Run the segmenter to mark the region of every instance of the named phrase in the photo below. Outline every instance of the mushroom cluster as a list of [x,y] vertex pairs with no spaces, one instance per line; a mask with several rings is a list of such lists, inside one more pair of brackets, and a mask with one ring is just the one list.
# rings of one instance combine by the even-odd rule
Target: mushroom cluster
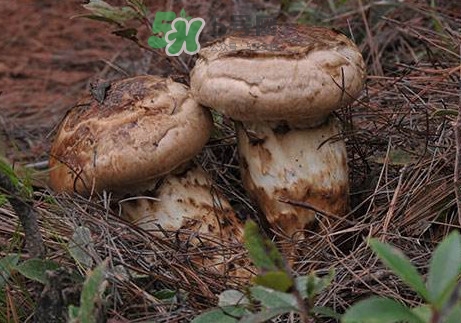
[[[191,73],[191,90],[196,100],[202,105],[213,108],[236,121],[241,170],[244,187],[257,203],[271,226],[290,236],[308,227],[315,217],[317,211],[344,216],[348,208],[348,175],[346,150],[344,141],[328,139],[340,135],[340,130],[331,112],[352,102],[362,89],[365,75],[365,65],[360,52],[354,43],[341,33],[322,27],[283,25],[277,26],[273,35],[263,36],[232,35],[201,49],[195,66]],[[229,49],[217,52],[216,47]]]
[[[181,237],[192,243],[200,243],[193,234],[206,234],[222,240],[242,242],[242,225],[228,202],[213,184],[209,175],[192,161],[209,139],[214,124],[208,106],[235,120],[243,186],[259,206],[271,228],[290,236],[309,227],[317,214],[343,216],[347,213],[349,191],[346,147],[340,136],[340,127],[331,112],[352,102],[362,89],[365,75],[365,64],[357,46],[343,34],[326,28],[284,25],[276,27],[274,35],[262,36],[232,35],[202,48],[195,66],[191,72],[191,89],[171,80],[153,76],[142,76],[115,81],[83,99],[63,119],[51,150],[50,167],[50,185],[57,192],[75,192],[86,195],[110,191],[118,198],[122,216],[148,231],[160,236],[166,232],[180,230],[191,233]],[[217,257],[201,262],[207,266],[222,268],[223,258]],[[216,47],[230,49],[217,52]]]
[[[181,229],[181,238],[191,243],[198,244],[197,234],[208,235],[219,241],[241,242],[243,234],[242,225],[225,198],[213,184],[209,175],[191,160],[202,150],[210,136],[213,125],[210,111],[196,102],[185,85],[155,76],[141,76],[112,82],[105,91],[103,98],[93,95],[88,95],[69,111],[61,123],[51,149],[50,168],[50,185],[56,192],[76,192],[87,196],[105,191],[112,192],[119,201],[122,216],[147,231],[159,236]],[[222,269],[223,257],[217,257],[204,261],[209,266]]]

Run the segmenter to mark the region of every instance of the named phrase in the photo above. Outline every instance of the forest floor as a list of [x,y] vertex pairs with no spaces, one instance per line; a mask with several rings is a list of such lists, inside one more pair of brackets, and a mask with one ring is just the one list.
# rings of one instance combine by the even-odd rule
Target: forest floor
[[[401,248],[422,273],[426,273],[431,252],[449,231],[461,227],[461,201],[456,199],[455,190],[459,185],[456,164],[461,143],[455,140],[456,117],[461,106],[461,4],[457,1],[385,1],[290,1],[288,21],[334,27],[355,40],[363,54],[368,74],[364,91],[354,103],[338,112],[348,149],[351,187],[351,211],[345,221],[336,222],[321,232],[313,232],[305,239],[294,242],[294,237],[278,243],[295,243],[293,255],[287,255],[297,276],[315,271],[321,274],[334,267],[336,274],[331,286],[318,297],[317,305],[328,305],[341,313],[356,301],[372,294],[394,297],[409,305],[417,305],[422,301],[375,258],[367,245],[367,237],[378,237]],[[107,206],[105,196],[89,201],[81,197],[52,193],[47,184],[47,161],[57,126],[67,112],[97,79],[111,80],[129,76],[151,74],[177,76],[178,65],[194,66],[193,59],[186,57],[172,64],[164,55],[142,49],[133,42],[114,35],[110,26],[101,22],[75,17],[85,12],[81,1],[37,0],[10,1],[0,0],[0,153],[24,180],[32,183],[34,206],[38,213],[49,259],[84,276],[88,269],[70,254],[68,244],[79,227],[89,228],[93,240],[90,252],[95,265],[108,257],[112,271],[107,299],[107,317],[114,322],[139,322],[149,320],[157,322],[187,321],[205,309],[217,304],[217,294],[228,288],[242,288],[242,282],[198,266],[188,260],[191,254],[220,252],[220,250],[181,249],[173,236],[168,239],[155,238],[118,218],[116,213]],[[228,123],[217,124],[220,136],[207,146],[199,158],[241,217],[258,218],[256,207],[244,192],[239,175],[235,133]],[[229,25],[231,15],[279,14],[279,1],[215,1],[189,3],[174,1],[144,1],[151,12],[185,9],[188,15],[210,21],[218,15],[223,25]],[[28,280],[16,273],[10,277],[0,298],[0,322],[29,322],[36,305],[31,293]],[[0,256],[22,252],[23,236],[16,216],[8,203],[0,198]],[[175,296],[164,302],[157,292],[171,289]],[[140,28],[139,39],[145,43],[150,30]],[[238,245],[233,252],[239,257],[245,255],[243,247]],[[206,29],[203,35],[205,41],[212,40],[211,29]],[[129,276],[116,271],[122,267]],[[21,253],[21,261],[27,258],[27,253]],[[113,4],[124,1],[108,1]]]

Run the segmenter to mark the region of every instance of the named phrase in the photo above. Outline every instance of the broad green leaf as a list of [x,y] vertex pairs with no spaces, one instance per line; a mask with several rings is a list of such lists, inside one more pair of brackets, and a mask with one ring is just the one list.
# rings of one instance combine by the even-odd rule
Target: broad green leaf
[[413,313],[415,313],[422,321],[426,322],[430,322],[430,319],[432,315],[432,311],[430,305],[421,305],[423,306],[419,306],[412,309]]
[[48,270],[55,270],[59,268],[58,264],[50,260],[34,259],[30,259],[23,262],[16,267],[17,271],[24,276],[32,280],[45,284],[47,283],[47,279],[46,272]]
[[263,271],[273,271],[284,270],[283,261],[281,254],[277,249],[274,243],[268,239],[263,237],[260,232],[257,224],[253,221],[250,220],[246,222],[244,232],[244,244],[249,253],[250,258],[256,267]]
[[208,323],[212,322],[229,323],[234,323],[239,322],[239,318],[243,316],[244,314],[248,314],[248,311],[244,307],[240,306],[228,306],[214,309],[207,311],[196,317],[190,323]]
[[261,323],[268,322],[269,320],[281,315],[289,313],[293,311],[294,310],[290,307],[285,308],[283,307],[279,307],[275,308],[267,309],[260,311],[260,312],[247,315],[240,319],[239,323]]
[[272,289],[261,286],[255,286],[250,288],[250,291],[253,298],[261,302],[261,306],[268,308],[281,308],[279,307],[287,308],[291,308],[292,311],[297,311],[298,304],[296,298],[292,294],[280,292]]
[[420,294],[420,296],[426,300],[428,300],[428,292],[420,275],[415,267],[411,263],[409,259],[397,248],[381,242],[377,239],[370,239],[370,245],[372,249],[378,256],[384,264],[390,268],[393,272],[415,291]]
[[461,268],[461,239],[460,235],[457,231],[453,231],[440,243],[433,253],[430,264],[427,282],[427,286],[431,303],[440,309],[445,299],[446,299],[456,286],[457,277],[459,276]]
[[342,317],[341,322],[344,323],[392,323],[396,322],[419,323],[426,323],[422,320],[408,308],[396,301],[388,298],[373,297],[359,302],[351,306]]
[[92,239],[90,230],[85,227],[81,226],[76,228],[68,245],[69,251],[72,257],[81,265],[86,268],[90,268],[93,264],[93,258],[91,257],[91,253],[94,252],[94,244]]
[[255,284],[267,287],[281,292],[285,292],[294,285],[292,280],[285,271],[270,271],[262,274],[258,275],[252,279]]
[[87,276],[83,285],[80,300],[80,307],[77,308],[73,307],[69,307],[69,317],[72,318],[69,323],[97,323],[97,311],[98,305],[100,305],[102,301],[102,295],[107,286],[106,275],[108,260],[105,260],[92,271]]
[[314,306],[311,310],[312,313],[318,315],[316,316],[321,316],[326,317],[333,318],[339,321],[341,319],[341,315],[335,312],[332,308],[321,306]]
[[218,306],[221,307],[237,305],[247,305],[250,303],[247,297],[241,292],[237,290],[227,290],[222,292],[219,296]]
[[17,254],[9,254],[4,257],[0,259],[0,289],[3,287],[8,280],[11,275],[11,272],[15,269],[17,264],[19,261],[19,255]]
[[458,300],[457,306],[452,310],[443,322],[446,323],[458,323],[460,322],[461,314],[461,304]]
[[129,7],[119,7],[113,6],[104,1],[100,0],[90,0],[89,3],[83,5],[84,8],[92,12],[93,15],[103,17],[121,24],[126,21],[132,19],[136,18],[138,15],[135,10]]

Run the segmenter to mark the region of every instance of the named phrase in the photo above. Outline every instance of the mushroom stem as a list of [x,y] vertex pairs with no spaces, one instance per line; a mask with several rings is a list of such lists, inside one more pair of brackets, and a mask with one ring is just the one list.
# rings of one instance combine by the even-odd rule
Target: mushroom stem
[[[300,230],[307,229],[316,217],[317,212],[313,209],[322,210],[326,214],[345,215],[348,209],[348,192],[349,194],[347,156],[344,140],[329,140],[339,134],[338,122],[331,117],[323,124],[315,128],[293,129],[286,125],[275,126],[268,123],[254,122],[236,123],[242,177],[244,187],[260,207],[268,222],[273,228],[291,236]],[[288,200],[313,205],[312,209],[305,208],[287,203],[282,201]]]

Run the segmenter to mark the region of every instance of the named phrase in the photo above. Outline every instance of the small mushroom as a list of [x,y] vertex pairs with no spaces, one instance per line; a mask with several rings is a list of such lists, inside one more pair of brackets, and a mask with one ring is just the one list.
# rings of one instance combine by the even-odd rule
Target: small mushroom
[[[66,115],[61,124],[51,150],[50,167],[50,186],[57,192],[75,192],[86,195],[110,190],[120,201],[121,215],[145,230],[161,237],[167,232],[183,229],[189,233],[180,236],[189,242],[199,243],[198,239],[191,238],[203,233],[221,241],[241,242],[243,233],[242,226],[226,199],[216,188],[208,174],[190,161],[202,150],[210,136],[213,125],[211,113],[192,98],[187,87],[171,80],[152,76],[141,76],[112,82],[107,86],[103,98],[93,95],[86,97]],[[222,256],[212,262],[223,262]]]
[[140,192],[152,186],[152,181],[184,164],[199,153],[209,138],[213,125],[210,113],[191,98],[187,87],[173,81],[152,76],[139,76],[112,82],[108,87],[102,102],[93,94],[84,98],[72,109],[67,114],[61,124],[51,149],[50,167],[51,165],[50,180],[51,186],[55,191],[77,192],[81,194],[88,194],[92,192],[111,191],[120,195],[124,193]]
[[[352,102],[362,89],[365,73],[365,65],[360,52],[353,42],[339,32],[321,27],[284,25],[277,26],[273,36],[229,36],[201,50],[195,66],[191,73],[191,89],[198,103],[213,108],[236,121],[241,170],[244,187],[256,201],[272,226],[291,236],[297,231],[306,229],[315,217],[316,210],[326,214],[345,215],[348,208],[348,175],[345,142],[338,140],[332,142],[329,138],[338,137],[340,131],[336,121],[330,116],[333,111]],[[229,49],[224,51],[215,51],[216,47]]]

